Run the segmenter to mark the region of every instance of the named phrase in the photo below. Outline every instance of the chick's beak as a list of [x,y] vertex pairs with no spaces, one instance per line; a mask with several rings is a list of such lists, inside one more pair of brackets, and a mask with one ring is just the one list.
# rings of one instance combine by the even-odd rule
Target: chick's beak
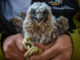
[[35,18],[35,22],[39,25],[43,22],[43,19],[40,15],[39,13]]
[[39,18],[35,18],[35,22],[39,25],[41,25],[42,21],[43,23],[43,18],[37,19]]

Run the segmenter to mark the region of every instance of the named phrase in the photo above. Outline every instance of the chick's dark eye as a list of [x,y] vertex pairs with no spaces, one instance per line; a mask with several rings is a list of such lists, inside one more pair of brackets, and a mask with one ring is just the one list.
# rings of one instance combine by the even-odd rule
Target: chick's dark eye
[[43,12],[44,15],[48,14],[48,12],[49,11],[45,10]]
[[45,10],[43,13],[44,14],[46,14]]
[[31,12],[31,14],[35,14],[35,10],[32,9]]
[[42,20],[43,20],[43,18],[39,19]]

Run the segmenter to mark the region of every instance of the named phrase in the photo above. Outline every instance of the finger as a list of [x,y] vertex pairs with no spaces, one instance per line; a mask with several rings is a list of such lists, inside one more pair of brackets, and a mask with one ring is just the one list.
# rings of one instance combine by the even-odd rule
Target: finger
[[38,59],[36,55],[34,55],[30,57],[30,60],[40,60],[39,57]]
[[34,55],[30,57],[30,60],[49,60],[47,59],[45,57],[43,58],[38,56],[38,55]]
[[16,38],[17,36],[17,39],[16,44],[20,51],[25,52],[26,51],[22,43],[23,39],[23,38],[22,34],[17,34]]
[[[22,56],[23,54],[19,49],[17,46],[15,41],[13,40],[12,39],[10,44],[9,42],[7,46],[5,49],[7,52],[11,52],[10,51],[14,52],[19,55]],[[5,51],[5,53],[6,53],[6,52]]]
[[66,55],[64,54],[59,54],[58,56],[52,59],[53,60],[69,60],[67,59],[66,59]]
[[[5,53],[5,54],[9,54],[9,53],[13,52],[17,55],[22,56],[25,54],[22,54],[20,50],[18,48],[16,44],[16,39],[17,39],[16,35],[14,35],[9,37],[5,40],[3,48]],[[7,55],[7,57],[8,57],[8,56]]]
[[15,52],[17,54],[21,56],[24,56],[24,52],[21,51],[17,45],[18,44],[14,44],[12,47],[14,48],[10,49]]
[[72,49],[69,49],[65,50],[65,51],[54,58],[51,60],[70,60],[72,53]]
[[38,43],[35,44],[36,46],[44,50],[46,50],[50,48],[54,45],[55,41],[50,44],[48,45],[45,45]]
[[40,48],[44,50],[46,50],[45,46],[39,43],[36,43],[35,45]]
[[16,44],[19,49],[22,53],[25,53],[26,51],[22,43],[21,39],[17,39],[17,40]]
[[[11,47],[8,47],[6,52],[4,53],[7,54],[8,54],[12,52],[15,53],[15,54],[23,57],[25,55],[20,51],[19,50],[17,47],[9,46]],[[15,45],[14,44],[14,46],[15,46]]]
[[[31,56],[30,59],[33,60],[40,60],[38,59],[43,60],[48,60],[60,54],[59,53],[59,52],[57,48],[53,47],[54,48],[51,48],[47,50],[45,50],[42,54],[38,55]],[[56,53],[56,51],[57,51],[57,52]]]
[[50,59],[58,55],[60,52],[57,46],[58,45],[54,46],[56,45],[53,46],[50,48],[46,50],[41,54],[37,56],[37,58],[41,58],[46,60],[49,59]]
[[57,40],[57,42],[60,46],[60,52],[62,50],[61,54],[55,57],[54,60],[70,60],[70,58],[72,54],[72,43],[70,37],[66,35],[61,35],[63,36],[58,38],[60,39]]
[[23,54],[15,49],[14,48],[12,49],[9,47],[7,52],[5,52],[6,57],[9,58],[19,58],[17,59],[22,58],[20,59],[24,58],[24,54]]
[[22,34],[19,33],[15,36],[22,41],[23,41],[23,37]]
[[17,53],[11,52],[7,54],[6,53],[6,57],[9,59],[14,60],[23,59],[23,57],[16,54]]

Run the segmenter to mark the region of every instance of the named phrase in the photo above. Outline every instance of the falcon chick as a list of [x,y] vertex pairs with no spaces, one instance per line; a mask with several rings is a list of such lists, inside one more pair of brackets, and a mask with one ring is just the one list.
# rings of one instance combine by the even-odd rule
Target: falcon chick
[[23,22],[23,27],[24,37],[25,39],[28,35],[29,36],[31,40],[34,44],[39,42],[40,43],[44,45],[48,45],[49,44],[62,34],[66,32],[68,28],[68,22],[67,18],[66,18],[62,16],[60,16],[60,17],[56,19],[54,15],[52,15],[51,8],[45,3],[35,2],[37,3],[34,3],[28,8],[26,16],[24,21]]

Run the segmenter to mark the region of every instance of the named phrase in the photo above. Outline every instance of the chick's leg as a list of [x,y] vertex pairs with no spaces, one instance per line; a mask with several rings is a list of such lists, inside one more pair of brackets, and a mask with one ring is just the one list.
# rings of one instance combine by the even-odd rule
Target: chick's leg
[[26,57],[30,56],[38,52],[38,48],[35,46],[33,46],[35,45],[31,42],[30,37],[25,37],[27,38],[23,40],[23,44],[25,48],[27,51],[24,55]]

